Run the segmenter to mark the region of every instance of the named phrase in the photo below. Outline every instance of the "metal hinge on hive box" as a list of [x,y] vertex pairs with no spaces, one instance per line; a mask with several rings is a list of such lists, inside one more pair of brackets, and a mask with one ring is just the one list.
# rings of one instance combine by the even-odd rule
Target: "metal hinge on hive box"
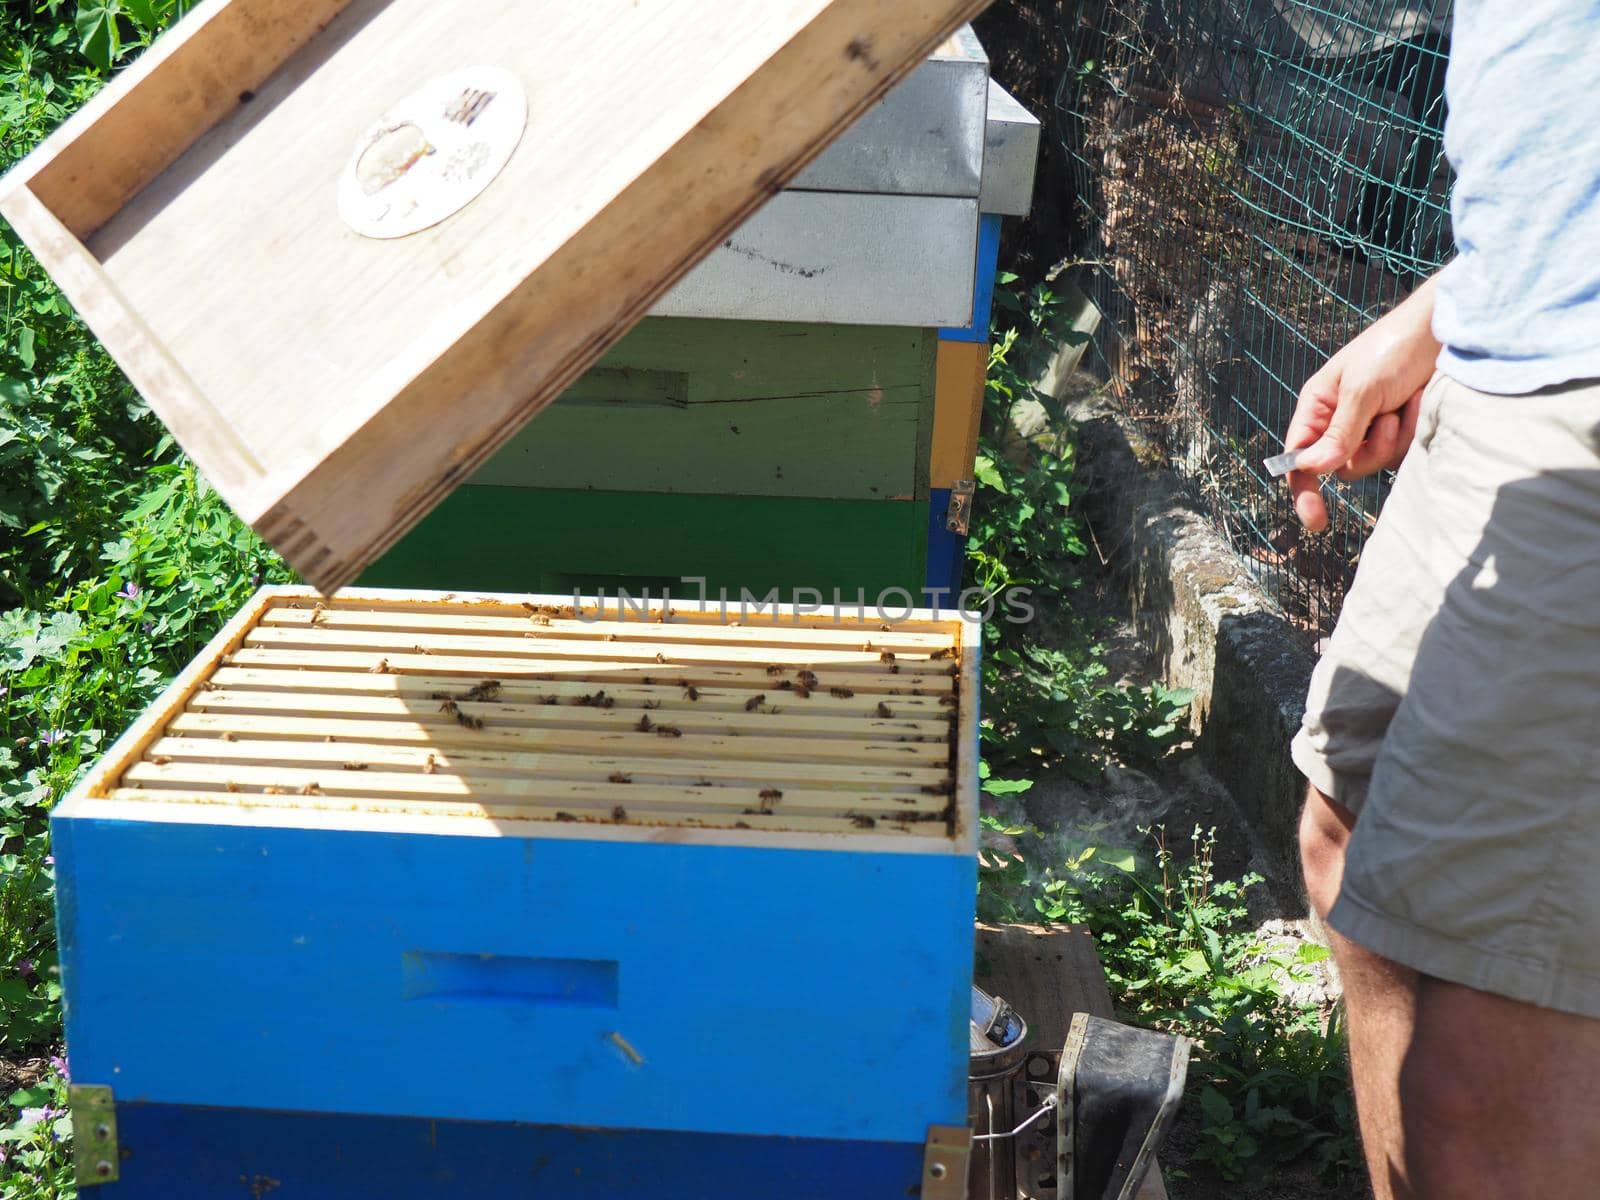
[[71,1084],[69,1088],[69,1106],[73,1127],[73,1152],[75,1181],[78,1187],[118,1181],[119,1175],[119,1147],[112,1087],[101,1085]]
[[968,532],[975,489],[975,480],[957,480],[952,485],[946,515],[946,527],[948,531],[964,535]]
[[929,1127],[925,1150],[922,1185],[920,1195],[923,1200],[966,1200],[968,1167],[971,1148],[971,1134],[969,1129],[959,1126],[934,1125]]

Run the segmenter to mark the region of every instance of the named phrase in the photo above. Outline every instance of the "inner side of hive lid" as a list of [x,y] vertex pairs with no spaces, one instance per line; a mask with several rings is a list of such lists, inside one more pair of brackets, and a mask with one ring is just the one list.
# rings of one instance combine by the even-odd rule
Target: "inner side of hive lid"
[[309,581],[329,592],[348,582],[589,365],[675,282],[983,1],[898,6],[850,0],[724,6],[737,20],[698,20],[704,5],[606,0],[528,5],[392,0],[276,5],[270,0],[230,0],[195,11],[0,183],[0,207],[221,495]]
[[960,771],[976,769],[960,753],[963,625],[957,620],[735,619],[681,604],[638,612],[547,598],[421,602],[395,591],[324,600],[294,592],[268,599],[236,645],[159,702],[164,720],[135,758],[114,768],[93,793],[114,799],[281,809],[456,816],[628,826],[879,835],[948,840],[969,834],[972,815],[961,813]]

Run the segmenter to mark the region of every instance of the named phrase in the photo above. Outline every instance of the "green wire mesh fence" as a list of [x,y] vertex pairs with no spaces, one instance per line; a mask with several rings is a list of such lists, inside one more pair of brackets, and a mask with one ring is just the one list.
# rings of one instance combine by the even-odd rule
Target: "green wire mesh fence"
[[1451,0],[1083,0],[1064,24],[1070,44],[1052,121],[1068,158],[1082,236],[1065,276],[1085,292],[1101,315],[1088,363],[1111,380],[1124,405],[1150,429],[1293,622],[1312,640],[1328,632],[1388,485],[1383,478],[1328,486],[1332,527],[1316,537],[1298,529],[1283,482],[1268,479],[1260,462],[1279,450],[1300,386],[1336,348],[1405,294],[1449,255],[1448,174],[1441,147]]

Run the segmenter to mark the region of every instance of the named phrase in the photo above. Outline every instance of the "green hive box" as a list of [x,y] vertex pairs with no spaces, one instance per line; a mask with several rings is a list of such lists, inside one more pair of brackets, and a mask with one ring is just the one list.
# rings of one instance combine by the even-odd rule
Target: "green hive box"
[[649,317],[367,572],[363,585],[694,596],[701,592],[808,598],[875,601],[895,588],[890,605],[942,606],[959,583],[965,524],[949,520],[952,494],[971,478],[987,353],[988,313],[1001,215],[1027,211],[1039,125],[987,78],[987,62],[971,31],[964,31],[664,297]]
[[933,420],[936,331],[912,328],[653,318],[640,325],[564,397],[532,423],[365,574],[364,584],[560,592],[625,589],[689,594],[681,579],[703,577],[709,589],[906,589],[920,593],[927,568],[928,450]]

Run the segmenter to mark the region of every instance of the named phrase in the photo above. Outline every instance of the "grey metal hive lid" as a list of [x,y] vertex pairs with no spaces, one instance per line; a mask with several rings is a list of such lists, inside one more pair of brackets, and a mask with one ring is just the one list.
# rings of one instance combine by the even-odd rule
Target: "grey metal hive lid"
[[1030,211],[1041,127],[1040,120],[992,79],[988,83],[988,103],[982,179],[979,200],[980,211],[1008,216],[1024,216]]
[[968,197],[978,196],[984,167],[985,120],[988,101],[988,58],[970,26],[964,26],[907,78],[865,114],[788,186],[790,190]]
[[979,214],[1024,215],[1030,207],[1040,122],[988,77],[987,57],[967,26],[846,133],[791,186],[775,196],[651,309],[658,316],[914,327],[964,326],[971,317]]

